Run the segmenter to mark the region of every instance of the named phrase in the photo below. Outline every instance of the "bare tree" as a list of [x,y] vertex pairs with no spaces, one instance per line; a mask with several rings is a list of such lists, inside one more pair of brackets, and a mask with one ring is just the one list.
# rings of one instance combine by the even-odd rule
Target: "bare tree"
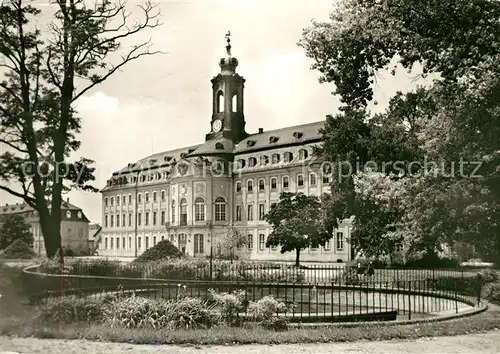
[[220,248],[222,252],[230,258],[231,264],[235,258],[236,250],[246,245],[248,241],[246,236],[237,228],[233,227],[229,227],[226,231],[226,233],[216,240],[216,244],[217,248]]
[[[89,191],[98,191],[87,183],[94,180],[93,161],[85,158],[70,162],[71,154],[81,146],[77,138],[82,123],[73,106],[76,100],[129,63],[141,57],[160,53],[152,50],[150,40],[135,45],[128,50],[121,48],[120,42],[127,37],[132,37],[146,29],[159,26],[160,11],[149,1],[139,6],[143,18],[131,20],[124,2],[103,1],[92,7],[87,6],[85,0],[57,0],[52,3],[57,9],[53,20],[48,27],[48,33],[43,32],[36,26],[41,11],[23,0],[6,0],[0,10],[0,67],[4,75],[0,83],[0,143],[4,152],[0,155],[0,179],[10,185],[0,185],[0,189],[22,199],[38,212],[47,255],[52,258],[61,246],[60,230],[62,194],[73,188]],[[121,54],[121,60],[113,63],[109,58],[114,54]]]

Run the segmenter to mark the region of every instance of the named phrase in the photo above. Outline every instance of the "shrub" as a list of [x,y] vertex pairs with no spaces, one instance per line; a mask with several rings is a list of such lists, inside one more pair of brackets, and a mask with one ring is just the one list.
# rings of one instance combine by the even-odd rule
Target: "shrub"
[[287,327],[288,321],[286,317],[276,317],[280,313],[286,313],[288,310],[286,304],[278,300],[271,295],[262,298],[255,302],[250,302],[248,306],[248,312],[259,324],[268,329],[283,329]]
[[493,284],[489,284],[485,287],[484,296],[487,300],[493,303],[500,305],[500,283],[491,283]]
[[132,297],[111,299],[104,311],[105,317],[105,322],[112,326],[117,326],[129,328],[143,328],[150,327],[156,329],[167,327],[169,319],[168,317],[169,311],[168,302],[160,300],[154,300],[133,295]]
[[218,320],[220,322],[230,326],[239,325],[239,312],[243,310],[246,304],[246,292],[243,290],[237,290],[230,293],[225,292],[221,293],[217,293],[214,289],[209,289],[210,298],[214,303],[215,307],[220,313]]
[[162,260],[170,258],[180,258],[184,256],[177,247],[167,240],[163,240],[158,242],[154,247],[150,248],[143,253],[132,262],[146,262],[153,261]]
[[500,278],[499,275],[498,271],[494,269],[486,269],[480,273],[483,279],[484,283],[493,283],[498,282]]
[[182,328],[186,329],[201,328],[209,328],[216,324],[216,318],[213,313],[213,306],[209,306],[206,302],[199,298],[184,297],[184,298],[174,301],[170,301],[168,302],[170,310],[169,315],[169,328]]
[[96,323],[102,321],[104,317],[104,312],[103,301],[85,297],[83,298],[79,298],[75,296],[67,296],[62,300],[55,298],[50,298],[43,301],[41,305],[37,308],[36,315],[37,318],[42,321],[56,323],[62,321],[65,323]]
[[34,250],[27,244],[21,240],[15,240],[6,248],[2,254],[2,257],[8,259],[30,259],[34,258],[36,254]]

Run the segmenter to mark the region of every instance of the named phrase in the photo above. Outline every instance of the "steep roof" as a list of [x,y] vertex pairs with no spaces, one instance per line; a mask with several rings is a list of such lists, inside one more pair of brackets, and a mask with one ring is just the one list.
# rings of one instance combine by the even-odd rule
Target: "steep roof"
[[[26,203],[18,203],[14,204],[7,204],[4,206],[0,207],[0,216],[4,216],[16,214],[26,213],[35,211],[35,209],[30,206]],[[81,212],[82,216],[81,218],[76,218],[75,213],[71,213],[72,215],[71,219],[78,221],[83,221],[90,222],[83,212],[81,208],[69,203],[69,201],[62,201],[61,206],[61,210],[65,212],[68,211],[77,211]]]
[[324,127],[325,121],[316,122],[299,125],[253,134],[248,137],[237,144],[233,152],[235,154],[267,149],[273,149],[277,147],[295,144],[302,144],[317,141],[319,141],[321,137],[318,130]]

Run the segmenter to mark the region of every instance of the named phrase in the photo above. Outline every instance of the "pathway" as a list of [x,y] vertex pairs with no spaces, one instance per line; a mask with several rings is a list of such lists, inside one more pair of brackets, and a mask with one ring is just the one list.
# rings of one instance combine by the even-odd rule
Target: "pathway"
[[18,338],[0,337],[0,354],[36,353],[71,354],[83,353],[88,354],[116,354],[120,353],[149,354],[159,353],[202,354],[208,353],[221,354],[307,354],[334,353],[338,354],[347,353],[351,354],[360,353],[478,353],[490,354],[500,353],[500,330],[490,332],[451,337],[441,337],[427,338],[410,341],[392,341],[318,344],[266,345],[217,346],[202,346],[142,345],[135,345],[119,343],[104,343],[79,340],[47,340],[31,338]]

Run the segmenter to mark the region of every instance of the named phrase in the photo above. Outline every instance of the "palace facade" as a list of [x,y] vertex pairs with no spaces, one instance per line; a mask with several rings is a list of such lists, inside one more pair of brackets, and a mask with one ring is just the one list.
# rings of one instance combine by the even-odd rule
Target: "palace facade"
[[[324,125],[324,121],[269,131],[259,129],[257,133],[250,134],[245,131],[244,102],[244,78],[237,73],[238,60],[231,55],[231,47],[228,39],[227,55],[218,62],[221,70],[212,80],[213,111],[211,117],[211,130],[205,135],[205,142],[198,145],[154,154],[129,165],[113,174],[102,191],[102,210],[103,226],[98,250],[100,256],[135,257],[165,238],[169,239],[184,253],[198,258],[221,252],[215,246],[219,238],[224,236],[229,229],[236,228],[247,237],[247,244],[238,251],[240,257],[255,260],[294,261],[295,252],[281,254],[278,248],[266,248],[267,237],[273,231],[263,217],[278,200],[281,192],[302,192],[307,195],[319,195],[329,191],[330,176],[328,167],[313,157],[313,147],[321,142],[319,131]],[[344,262],[353,259],[348,241],[351,229],[351,220],[345,220],[335,231],[331,240],[321,247],[301,251],[301,261]]]
[[[88,243],[89,225],[89,221],[82,209],[70,203],[68,199],[61,202],[61,239],[62,247],[80,253],[88,253],[89,248]],[[10,205],[8,204],[0,208],[0,229],[4,219],[10,215],[17,214],[23,216],[27,224],[29,224],[34,240],[33,247],[37,255],[44,256],[46,255],[44,240],[37,211],[26,203],[19,203]]]

